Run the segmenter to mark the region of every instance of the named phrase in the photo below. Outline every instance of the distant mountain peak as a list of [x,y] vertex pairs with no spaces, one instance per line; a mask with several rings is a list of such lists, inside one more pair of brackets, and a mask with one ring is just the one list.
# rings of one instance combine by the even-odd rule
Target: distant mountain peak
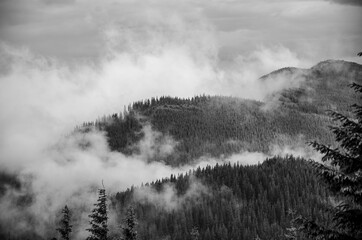
[[293,67],[285,67],[271,72],[268,74],[264,75],[261,77],[259,78],[262,80],[269,78],[273,78],[274,76],[278,76],[282,74],[285,75],[291,75],[295,74],[295,73],[300,71],[300,72],[304,70],[304,69]]
[[317,71],[340,72],[356,70],[360,71],[362,67],[360,64],[353,62],[343,60],[339,60],[329,59],[320,62],[308,69],[293,67],[284,67],[269,73],[260,77],[261,80],[275,78],[281,75],[287,76],[290,75],[306,73],[311,70],[313,71]]
[[349,71],[357,68],[361,68],[362,66],[362,65],[359,64],[354,62],[351,62],[343,60],[334,60],[330,59],[328,60],[322,61],[315,65],[316,66],[311,67],[311,70],[317,70],[332,71],[336,71],[338,72],[346,70]]

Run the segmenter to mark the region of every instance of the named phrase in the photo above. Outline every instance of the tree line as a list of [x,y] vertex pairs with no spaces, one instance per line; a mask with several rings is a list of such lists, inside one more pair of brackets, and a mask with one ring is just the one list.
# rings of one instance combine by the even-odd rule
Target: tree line
[[[124,192],[117,193],[112,200],[113,207],[121,209],[129,205],[133,205],[140,222],[138,229],[140,239],[144,240],[163,239],[178,240],[191,239],[191,231],[196,225],[199,235],[199,239],[253,239],[258,236],[262,239],[285,239],[285,230],[290,224],[289,209],[294,209],[301,213],[312,216],[320,222],[325,222],[331,217],[323,211],[328,201],[329,192],[318,182],[314,173],[305,160],[289,156],[285,158],[277,157],[270,159],[259,165],[247,166],[227,164],[195,169],[189,173],[158,180],[139,187],[133,187]],[[171,185],[175,189],[177,197],[184,199],[176,208],[169,210],[160,205],[150,202],[139,201],[134,197],[135,192],[146,191],[149,187],[162,196],[166,187]],[[202,193],[198,196],[188,198],[186,193],[195,179],[208,189],[206,194]]]
[[[108,208],[106,191],[104,187],[98,190],[98,198],[97,203],[94,204],[94,208],[89,216],[90,220],[89,222],[90,228],[86,229],[90,234],[85,240],[106,240],[110,239],[127,240],[137,240],[137,232],[136,228],[137,224],[136,216],[134,210],[132,206],[129,206],[126,213],[126,217],[123,222],[119,227],[122,233],[122,236],[115,236],[109,237],[108,214]],[[62,217],[59,223],[59,227],[55,230],[60,234],[61,239],[68,240],[72,239],[71,236],[73,226],[72,225],[71,220],[72,214],[70,210],[66,204],[62,211]],[[52,238],[52,240],[57,240],[57,238]]]
[[84,128],[93,127],[106,132],[109,145],[112,151],[119,151],[125,154],[133,154],[138,150],[134,147],[143,136],[141,129],[146,123],[150,123],[154,130],[169,135],[178,143],[175,147],[173,153],[167,156],[156,156],[149,161],[161,161],[173,166],[177,166],[191,163],[202,156],[208,155],[214,157],[227,156],[241,151],[262,152],[267,154],[272,151],[271,146],[276,145],[281,146],[294,144],[294,139],[302,135],[306,137],[305,141],[315,139],[326,142],[332,142],[333,138],[327,127],[328,119],[325,115],[306,113],[283,105],[272,111],[265,111],[261,102],[228,97],[215,97],[205,96],[191,99],[179,99],[169,97],[134,103],[126,114],[120,115],[115,114],[94,123],[86,124]]

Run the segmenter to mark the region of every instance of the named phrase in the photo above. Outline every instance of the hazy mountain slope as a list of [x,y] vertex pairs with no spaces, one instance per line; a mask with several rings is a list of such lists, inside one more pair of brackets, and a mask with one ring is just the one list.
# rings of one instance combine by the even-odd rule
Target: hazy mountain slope
[[177,143],[173,154],[166,156],[156,155],[153,160],[161,160],[173,165],[188,163],[202,156],[210,156],[217,157],[243,151],[272,153],[275,146],[295,145],[297,140],[303,143],[308,140],[317,139],[330,142],[331,137],[327,128],[328,118],[324,115],[306,113],[282,105],[272,110],[265,110],[263,103],[254,101],[224,97],[202,97],[189,100],[178,100],[178,104],[173,102],[177,101],[172,98],[160,98],[152,104],[144,103],[135,103],[126,116],[121,118],[114,116],[107,121],[95,124],[106,131],[111,149],[123,152],[127,154],[138,152],[134,145],[143,137],[142,126],[149,123],[154,129],[172,137]]
[[277,97],[279,101],[285,106],[292,107],[301,111],[322,114],[327,110],[331,109],[347,113],[350,106],[356,102],[357,97],[356,93],[349,88],[348,84],[353,82],[362,83],[362,65],[351,62],[331,60],[327,60],[319,63],[311,68],[307,69],[285,68],[262,77],[263,81],[272,81],[278,78],[278,76],[290,78],[292,81],[299,82],[297,87],[285,90],[274,94],[269,100]]
[[[326,143],[333,143],[334,139],[327,127],[331,122],[324,111],[332,108],[342,112],[358,100],[348,84],[354,81],[361,83],[361,65],[340,61],[325,61],[309,69],[284,68],[262,77],[260,81],[292,82],[287,89],[270,95],[264,102],[231,97],[213,96],[200,96],[189,99],[182,99],[170,97],[155,98],[134,103],[122,114],[116,114],[85,124],[78,131],[88,131],[87,126],[94,126],[105,131],[111,150],[118,151],[131,155],[141,151],[139,143],[143,141],[148,129],[153,128],[153,141],[160,145],[171,145],[174,150],[165,155],[160,148],[153,149],[155,154],[148,156],[148,161],[163,161],[167,164],[177,166],[195,161],[202,156],[209,156],[219,158],[244,151],[255,151],[273,154],[274,147],[295,146],[304,146],[307,140],[316,140]],[[227,232],[238,239],[260,236],[280,236],[286,223],[285,210],[289,207],[295,208],[321,219],[327,216],[321,216],[322,202],[326,200],[326,193],[317,184],[313,175],[302,161],[268,161],[260,166],[240,167],[217,167],[213,169],[208,168],[196,171],[202,185],[189,185],[185,183],[189,177],[165,180],[158,180],[154,185],[158,192],[164,186],[176,184],[177,196],[182,196],[196,187],[204,186],[207,191],[201,190],[201,195],[183,206],[185,211],[182,215],[178,210],[163,210],[139,200],[137,211],[141,225],[142,237],[148,239],[159,236],[172,236],[172,239],[183,239],[179,236],[188,233],[193,224],[199,226],[202,239],[220,238],[220,234]],[[21,189],[15,192],[13,203],[24,213],[22,217],[31,224],[37,221],[27,207],[33,200],[31,194],[23,193],[18,177],[0,172],[0,200],[4,200],[13,189]],[[134,198],[132,193],[119,193],[113,204],[122,208]],[[6,221],[0,224],[0,238],[9,236]],[[31,228],[17,239],[22,239],[25,235],[32,239],[43,239],[34,233]],[[80,143],[86,149],[88,142]],[[236,222],[240,225],[234,226],[228,223]],[[246,226],[240,230],[237,226]],[[181,220],[182,226],[177,225]]]
[[354,92],[347,85],[354,81],[361,82],[362,66],[358,64],[342,61],[333,61],[329,60],[318,64],[310,69],[284,68],[263,76],[260,80],[265,82],[272,81],[290,81],[289,88],[275,93],[262,102],[229,97],[219,97],[201,96],[190,99],[181,99],[169,97],[164,97],[134,103],[123,116],[114,115],[96,123],[96,125],[107,132],[110,148],[128,154],[138,150],[134,146],[137,141],[142,138],[142,126],[147,123],[151,125],[154,129],[169,135],[178,143],[173,154],[167,156],[157,155],[151,160],[162,160],[169,164],[176,165],[187,163],[205,155],[217,157],[243,151],[254,151],[272,154],[275,147],[296,146],[310,140],[317,140],[327,143],[331,143],[333,139],[327,126],[331,123],[325,112],[330,109],[344,112],[356,99]]
[[122,213],[127,206],[131,204],[135,207],[139,221],[139,239],[151,240],[156,239],[170,239],[177,240],[190,239],[190,232],[193,227],[198,227],[201,239],[209,240],[218,239],[254,239],[258,236],[262,239],[284,239],[285,229],[290,226],[288,213],[288,209],[294,209],[300,214],[306,214],[322,222],[328,217],[324,211],[328,194],[324,187],[320,185],[310,167],[302,160],[290,157],[269,159],[260,165],[249,166],[229,165],[210,167],[195,170],[192,174],[173,176],[169,179],[159,180],[139,188],[133,188],[117,194],[112,201],[114,207],[118,209],[117,213]]

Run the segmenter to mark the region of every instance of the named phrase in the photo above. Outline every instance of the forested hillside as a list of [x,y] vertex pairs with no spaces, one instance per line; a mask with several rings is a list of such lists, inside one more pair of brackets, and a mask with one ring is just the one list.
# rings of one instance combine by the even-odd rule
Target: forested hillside
[[[329,197],[330,195],[326,188],[317,178],[312,168],[304,159],[289,157],[276,157],[266,160],[262,164],[246,166],[226,164],[194,169],[185,174],[173,175],[167,178],[133,187],[123,192],[111,193],[108,209],[109,215],[115,218],[116,225],[110,225],[109,239],[119,236],[119,226],[126,215],[126,211],[129,206],[134,206],[137,222],[138,240],[157,240],[161,239],[176,240],[191,240],[191,230],[198,228],[199,240],[233,239],[238,240],[256,239],[257,236],[263,239],[283,240],[292,216],[287,214],[291,209],[296,213],[310,216],[318,222],[324,223],[331,218],[326,212],[327,205],[337,200]],[[0,229],[0,236],[4,239],[35,239],[44,240],[41,236],[29,229],[17,234],[6,229],[6,224],[1,224]],[[28,214],[26,206],[31,202],[31,198],[23,200],[20,195],[18,204],[30,222],[37,221]],[[72,214],[71,224],[78,227],[81,210],[71,208]],[[54,234],[55,223],[50,222],[45,226],[48,232]]]
[[347,86],[353,82],[362,82],[362,66],[359,64],[351,62],[331,60],[327,60],[319,63],[311,68],[309,69],[286,68],[275,71],[261,78],[265,81],[275,81],[279,78],[286,78],[293,82],[300,81],[295,87],[273,94],[278,97],[279,102],[288,107],[296,109],[303,112],[311,113],[324,114],[326,110],[337,110],[344,113],[348,113],[351,105],[355,103],[357,97],[356,93]]
[[[128,205],[132,204],[135,208],[139,223],[139,239],[149,240],[158,239],[168,239],[176,240],[191,239],[190,233],[193,227],[198,227],[200,239],[211,240],[215,239],[236,240],[244,240],[254,239],[258,236],[262,239],[284,239],[285,229],[290,226],[288,212],[291,208],[300,214],[311,216],[321,223],[329,218],[325,213],[325,204],[329,201],[325,186],[321,186],[311,168],[304,160],[291,157],[282,158],[276,157],[266,161],[261,165],[247,166],[225,164],[213,167],[199,168],[185,175],[173,176],[116,194],[112,200],[113,205],[121,216]],[[174,195],[170,198],[169,188],[174,189]],[[144,192],[148,193],[148,198],[142,198]]]
[[356,94],[347,86],[353,81],[362,81],[362,65],[341,61],[324,61],[309,69],[284,68],[262,77],[260,81],[276,81],[279,77],[295,83],[289,88],[271,95],[263,102],[230,97],[214,96],[197,96],[190,99],[183,99],[171,97],[154,98],[133,103],[122,113],[112,115],[84,125],[95,125],[99,128],[106,131],[111,149],[128,154],[138,151],[133,145],[143,137],[141,130],[142,126],[148,123],[156,130],[169,135],[178,142],[173,154],[166,156],[157,155],[149,161],[162,161],[172,165],[180,165],[192,162],[204,155],[216,157],[225,156],[242,151],[256,151],[271,154],[274,146],[295,146],[298,138],[303,143],[312,140],[317,140],[328,144],[334,142],[327,125],[332,124],[324,112],[331,109],[344,112],[353,102]]
[[[94,127],[105,132],[110,150],[121,152],[129,156],[136,156],[141,150],[138,145],[145,137],[145,129],[150,128],[156,133],[153,140],[161,145],[170,141],[174,143],[169,154],[163,154],[156,148],[154,154],[148,155],[146,161],[161,161],[167,165],[180,166],[196,162],[205,156],[219,159],[245,151],[272,154],[275,146],[281,147],[301,145],[306,148],[305,142],[315,140],[324,144],[334,144],[334,137],[328,127],[332,122],[325,111],[331,109],[348,114],[348,109],[358,98],[348,85],[353,82],[362,83],[362,65],[341,61],[324,61],[309,69],[284,68],[261,77],[260,81],[277,81],[282,78],[295,82],[290,87],[266,97],[264,101],[247,100],[234,97],[200,95],[189,99],[182,99],[175,97],[157,97],[133,103],[119,113],[105,116],[76,128],[76,133],[89,130]],[[190,233],[193,228],[198,228],[201,239],[284,239],[285,229],[290,225],[289,208],[300,214],[311,216],[319,222],[325,222],[329,217],[324,211],[328,203],[335,201],[318,181],[311,168],[302,159],[291,157],[276,157],[257,165],[247,166],[227,164],[195,169],[186,174],[175,176],[132,188],[124,192],[111,193],[111,211],[117,215],[117,222],[121,222],[127,206],[134,205],[139,223],[139,239],[191,239]],[[0,200],[4,200],[9,192],[12,197],[12,204],[21,211],[23,221],[33,224],[37,221],[28,207],[35,201],[31,190],[23,186],[18,176],[0,171]],[[6,222],[0,222],[0,238],[17,239],[45,239],[29,227],[15,237],[10,234]],[[51,236],[55,230],[54,223],[49,222],[44,225],[45,236]],[[75,226],[79,223],[82,209],[75,209],[79,216],[74,216]],[[85,151],[88,146],[86,140],[78,142]],[[111,229],[110,234],[117,234]]]

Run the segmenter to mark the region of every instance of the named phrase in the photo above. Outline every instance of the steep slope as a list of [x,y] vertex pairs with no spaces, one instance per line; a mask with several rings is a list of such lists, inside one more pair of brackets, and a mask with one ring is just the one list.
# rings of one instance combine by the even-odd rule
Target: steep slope
[[261,78],[265,81],[272,81],[278,78],[278,76],[288,78],[292,81],[296,82],[295,87],[275,93],[268,99],[278,98],[279,102],[286,106],[294,108],[300,111],[313,113],[324,114],[326,110],[335,110],[347,113],[350,106],[356,102],[357,96],[355,92],[350,89],[348,85],[353,82],[362,83],[362,66],[356,63],[343,61],[332,60],[328,60],[319,63],[311,68],[309,69],[291,69],[287,68],[279,70]]

